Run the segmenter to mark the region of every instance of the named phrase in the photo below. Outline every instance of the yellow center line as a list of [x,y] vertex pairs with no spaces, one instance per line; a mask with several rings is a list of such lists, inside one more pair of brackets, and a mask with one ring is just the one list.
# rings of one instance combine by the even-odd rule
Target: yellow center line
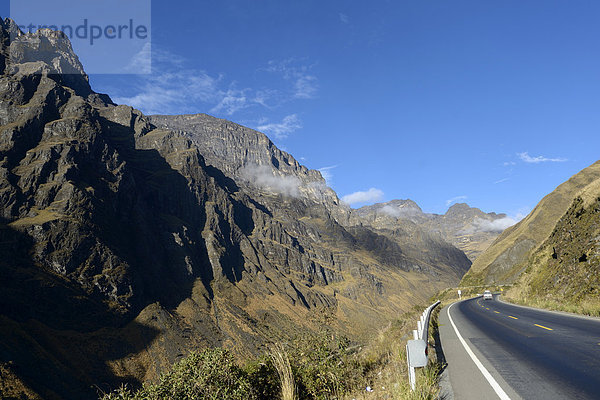
[[514,319],[519,319],[517,317],[511,316],[510,315],[507,317]]
[[535,326],[548,330],[552,331],[554,329],[546,327],[538,324],[534,324]]
[[500,314],[500,312],[496,311],[494,311],[495,313]]
[[488,310],[490,309],[486,307],[486,310]]

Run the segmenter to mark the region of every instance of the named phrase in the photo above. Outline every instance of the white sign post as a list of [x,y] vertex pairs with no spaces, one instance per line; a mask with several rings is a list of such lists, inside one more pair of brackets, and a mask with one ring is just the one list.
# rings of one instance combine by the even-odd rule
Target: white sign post
[[461,299],[461,295],[462,293],[460,289],[458,291],[458,295],[459,299]]

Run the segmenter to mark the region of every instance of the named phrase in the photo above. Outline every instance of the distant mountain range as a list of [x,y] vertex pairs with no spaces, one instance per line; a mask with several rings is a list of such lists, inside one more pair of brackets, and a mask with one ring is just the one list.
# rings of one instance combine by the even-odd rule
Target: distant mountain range
[[146,116],[128,106],[114,104],[108,96],[95,93],[67,39],[61,33],[44,30],[23,36],[9,19],[0,22],[0,351],[0,388],[6,396],[11,386],[35,398],[93,398],[96,384],[107,390],[125,381],[136,383],[153,379],[189,351],[210,346],[226,346],[241,356],[260,352],[265,344],[316,329],[323,313],[333,316],[334,327],[356,339],[372,334],[383,324],[447,286],[456,285],[472,263],[461,249],[473,257],[494,234],[479,225],[503,218],[461,205],[453,206],[444,217],[426,214],[402,201],[353,210],[339,200],[318,171],[307,169],[258,131],[206,115]]
[[379,230],[394,230],[401,226],[405,227],[410,226],[414,229],[420,229],[432,235],[438,235],[447,242],[452,244],[464,252],[473,262],[481,252],[487,248],[506,227],[514,222],[504,214],[485,213],[478,209],[470,207],[465,203],[453,204],[444,215],[424,213],[418,205],[412,200],[393,200],[393,201],[366,206],[352,211],[351,220],[354,224],[363,224]]

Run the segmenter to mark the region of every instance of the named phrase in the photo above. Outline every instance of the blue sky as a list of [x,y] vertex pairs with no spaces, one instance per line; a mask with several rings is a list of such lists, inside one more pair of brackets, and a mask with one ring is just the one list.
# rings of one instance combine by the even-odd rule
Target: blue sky
[[206,113],[264,131],[274,142],[310,168],[325,170],[330,184],[341,197],[364,190],[363,203],[412,198],[427,212],[444,213],[451,202],[462,201],[487,211],[505,212],[513,216],[527,212],[555,187],[599,158],[600,129],[600,2],[590,1],[490,1],[484,0],[426,1],[241,1],[215,0],[179,2],[152,2],[152,75],[90,75],[94,90],[107,93],[118,102],[130,104],[147,113]]

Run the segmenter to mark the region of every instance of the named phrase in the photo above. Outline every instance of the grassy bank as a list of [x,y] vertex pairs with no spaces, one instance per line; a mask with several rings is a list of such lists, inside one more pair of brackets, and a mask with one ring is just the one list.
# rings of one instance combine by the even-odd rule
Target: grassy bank
[[508,302],[543,309],[567,312],[589,316],[600,317],[600,301],[597,297],[580,299],[567,298],[560,296],[555,296],[551,293],[546,294],[544,297],[530,294],[529,290],[525,290],[519,287],[514,287],[506,293],[502,298]]
[[[438,374],[440,366],[435,359],[435,351],[430,354],[431,362],[429,367],[417,370],[417,389],[412,393],[409,388],[405,349],[406,341],[411,338],[417,319],[424,307],[415,307],[413,311],[405,314],[384,328],[368,343],[352,343],[346,338],[325,327],[317,333],[299,337],[289,343],[272,345],[264,355],[239,365],[227,350],[218,348],[208,349],[200,353],[193,353],[175,364],[169,372],[162,375],[158,382],[146,384],[142,388],[134,389],[124,386],[111,393],[101,395],[102,400],[183,399],[256,400],[271,399],[296,400],[313,399],[323,400],[338,399],[424,399],[435,399],[438,392]],[[429,336],[438,328],[433,318]],[[430,338],[431,350],[434,343]]]

